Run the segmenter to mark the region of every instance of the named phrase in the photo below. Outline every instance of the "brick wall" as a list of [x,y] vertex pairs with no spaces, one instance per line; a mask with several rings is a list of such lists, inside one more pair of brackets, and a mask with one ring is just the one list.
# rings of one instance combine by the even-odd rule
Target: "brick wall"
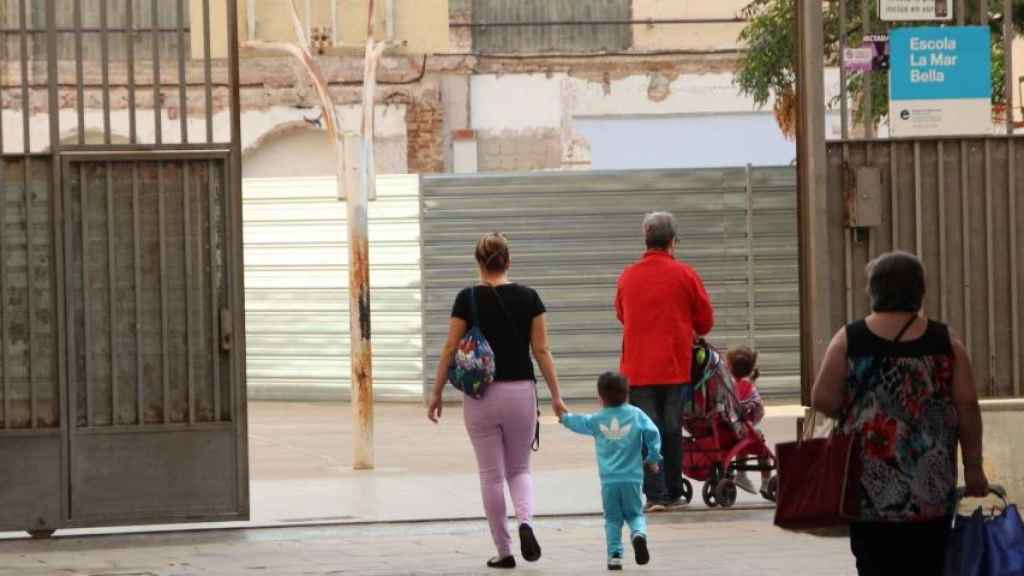
[[406,114],[408,167],[409,172],[425,174],[445,172],[444,110],[438,93],[408,102]]

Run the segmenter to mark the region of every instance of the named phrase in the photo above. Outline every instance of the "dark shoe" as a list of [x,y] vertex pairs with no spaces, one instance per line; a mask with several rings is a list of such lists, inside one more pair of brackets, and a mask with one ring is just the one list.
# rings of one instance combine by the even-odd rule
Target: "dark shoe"
[[635,560],[638,565],[646,565],[650,560],[650,555],[645,535],[641,534],[637,534],[632,539],[635,556]]
[[648,501],[644,507],[644,513],[651,513],[662,512],[666,510],[665,504],[655,501]]
[[504,558],[495,557],[487,561],[487,567],[498,569],[511,569],[516,567],[515,558],[511,555]]
[[541,558],[541,548],[535,537],[534,532],[531,526],[524,523],[519,526],[519,533],[521,548],[521,552],[524,559],[528,562],[535,562]]
[[607,564],[608,570],[613,571],[622,571],[623,567],[621,555],[616,554],[609,558]]
[[671,510],[687,506],[689,504],[681,496],[676,498],[662,502],[661,505],[667,510]]

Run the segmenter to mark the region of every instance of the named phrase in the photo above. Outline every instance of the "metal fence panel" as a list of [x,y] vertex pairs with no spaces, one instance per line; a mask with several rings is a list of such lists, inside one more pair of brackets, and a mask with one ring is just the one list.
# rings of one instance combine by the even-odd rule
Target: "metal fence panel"
[[[325,400],[348,399],[350,392],[347,228],[345,203],[338,202],[334,178],[314,179],[246,179],[244,189],[248,387],[252,399]],[[418,399],[423,378],[421,329],[419,187],[417,176],[379,176],[376,199],[369,207],[371,278],[372,341],[374,350],[374,391],[377,399]]]
[[50,230],[50,165],[44,158],[0,158],[0,220],[3,224],[0,239],[0,368],[0,427],[7,429],[57,428],[60,424],[59,387],[56,366],[57,361],[52,249]]
[[[475,51],[488,53],[551,52],[583,52],[627,50],[632,44],[632,26],[620,24],[630,22],[632,7],[630,0],[589,0],[583,3],[576,0],[473,0],[472,8],[473,22],[481,25],[473,29],[473,45]],[[566,25],[543,25],[551,22],[566,22]],[[583,24],[594,20],[602,23],[592,25]],[[498,25],[488,27],[488,23]]]
[[536,288],[547,305],[554,355],[566,397],[593,398],[596,374],[617,367],[621,333],[612,308],[617,277],[644,250],[640,226],[644,213],[665,209],[674,212],[681,235],[679,255],[702,275],[716,309],[717,325],[711,339],[722,348],[751,341],[762,353],[763,383],[768,393],[794,395],[798,390],[799,358],[795,229],[795,176],[791,168],[726,169],[550,173],[423,177],[422,193],[425,312],[425,362],[427,387],[444,337],[453,299],[459,289],[474,282],[477,274],[471,250],[481,234],[498,229],[510,236],[515,280]]
[[[1019,289],[1024,278],[1024,243],[1018,230],[1024,223],[1024,204],[1020,200],[1024,152],[1015,137],[830,143],[828,147],[828,175],[830,279],[828,292],[832,300],[832,329],[868,313],[864,268],[868,261],[886,251],[898,249],[916,253],[924,260],[929,277],[925,311],[930,317],[949,323],[971,352],[979,394],[989,397],[1019,396],[1021,392],[1022,323]],[[846,175],[862,166],[878,167],[882,176],[883,225],[879,227],[856,230],[845,228],[845,199],[853,193]]]

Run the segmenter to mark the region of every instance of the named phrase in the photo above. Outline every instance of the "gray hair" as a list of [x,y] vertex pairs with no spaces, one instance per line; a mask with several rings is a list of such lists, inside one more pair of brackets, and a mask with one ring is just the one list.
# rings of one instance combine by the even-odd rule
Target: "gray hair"
[[675,221],[673,215],[667,212],[654,212],[646,215],[643,221],[643,227],[647,249],[655,249],[664,250],[668,249],[677,235]]
[[868,291],[871,301],[871,309],[875,312],[907,312],[916,313],[922,308],[926,289],[925,270],[920,258],[907,252],[895,251],[883,254],[868,264],[867,268],[868,282]]

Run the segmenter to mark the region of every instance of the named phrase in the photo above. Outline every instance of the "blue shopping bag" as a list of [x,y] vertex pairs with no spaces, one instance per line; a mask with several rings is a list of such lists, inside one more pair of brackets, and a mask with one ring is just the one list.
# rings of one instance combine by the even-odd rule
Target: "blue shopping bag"
[[948,542],[946,556],[944,576],[983,576],[983,565],[985,558],[986,541],[985,536],[985,517],[980,507],[970,516],[957,515]]
[[1024,523],[1016,505],[1008,505],[998,514],[984,522],[985,555],[982,576],[1024,576]]
[[[1004,502],[1002,509],[993,510],[992,515],[986,515],[980,506],[971,516],[956,515],[947,546],[944,576],[1024,576],[1024,523],[1017,507],[1008,503],[1005,489],[994,484],[990,491]],[[957,508],[964,495],[964,489],[958,489]]]

